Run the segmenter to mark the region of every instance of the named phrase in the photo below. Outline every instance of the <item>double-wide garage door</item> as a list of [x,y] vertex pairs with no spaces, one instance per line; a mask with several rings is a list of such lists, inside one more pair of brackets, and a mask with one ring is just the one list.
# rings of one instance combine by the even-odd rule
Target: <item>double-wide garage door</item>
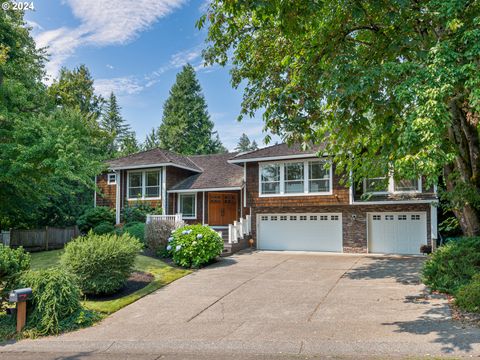
[[342,213],[293,213],[291,214],[267,214],[257,215],[257,232],[258,248],[266,250],[292,250],[315,251],[325,251],[342,252],[343,247],[342,236]]
[[421,245],[427,244],[427,224],[425,212],[384,212],[380,213],[368,213],[368,238],[369,252],[374,253],[413,254],[419,254]]

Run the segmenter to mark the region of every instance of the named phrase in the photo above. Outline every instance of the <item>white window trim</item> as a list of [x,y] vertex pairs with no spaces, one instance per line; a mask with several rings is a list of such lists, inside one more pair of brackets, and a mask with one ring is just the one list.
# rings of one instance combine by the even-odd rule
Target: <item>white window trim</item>
[[[330,161],[326,159],[316,158],[309,158],[304,160],[294,159],[287,160],[281,161],[277,161],[263,162],[259,163],[258,172],[258,189],[259,197],[275,197],[308,196],[327,196],[333,194],[333,174],[332,165]],[[319,161],[330,162],[329,173],[329,191],[325,192],[309,192],[309,161]],[[285,193],[284,168],[286,163],[297,163],[300,162],[304,164],[304,191],[301,193]],[[262,194],[262,184],[261,177],[262,167],[269,165],[280,165],[280,193],[276,194]]]
[[[163,175],[162,172],[162,168],[151,168],[153,169],[131,170],[127,171],[127,186],[126,190],[127,194],[127,200],[162,200],[162,179]],[[145,197],[146,191],[146,172],[152,172],[157,170],[159,173],[159,197]],[[129,173],[142,173],[142,197],[130,197],[130,190],[129,192],[130,184],[130,180]]]
[[187,195],[194,195],[194,215],[193,217],[189,217],[185,216],[182,214],[182,219],[193,220],[195,220],[197,217],[197,192],[192,192],[188,193],[182,192],[184,193],[179,193],[177,199],[177,208],[179,212],[181,212],[180,201],[181,197]]
[[395,182],[393,176],[389,176],[388,187],[388,191],[379,191],[367,192],[366,179],[363,179],[363,192],[366,193],[376,195],[398,194],[408,194],[421,193],[422,191],[422,179],[421,175],[418,179],[418,187],[416,190],[412,190],[396,191],[395,188]]
[[[117,181],[116,180],[116,174],[114,173],[108,173],[107,176],[107,184],[110,185],[116,185]],[[114,179],[112,182],[110,179],[112,176]]]

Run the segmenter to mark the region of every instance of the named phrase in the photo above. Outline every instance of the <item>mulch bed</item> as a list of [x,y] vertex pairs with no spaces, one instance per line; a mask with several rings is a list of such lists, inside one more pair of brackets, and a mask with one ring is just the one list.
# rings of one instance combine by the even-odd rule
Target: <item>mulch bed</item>
[[131,294],[143,288],[153,281],[154,277],[152,274],[143,272],[135,271],[128,279],[124,287],[117,292],[113,294],[107,295],[91,295],[87,297],[88,300],[103,301],[118,299]]

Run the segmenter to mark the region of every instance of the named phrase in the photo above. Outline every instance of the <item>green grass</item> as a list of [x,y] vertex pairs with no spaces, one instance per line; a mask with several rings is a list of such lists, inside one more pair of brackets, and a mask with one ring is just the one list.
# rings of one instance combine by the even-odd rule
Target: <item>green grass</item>
[[31,270],[38,270],[50,268],[59,265],[60,257],[65,250],[61,249],[59,250],[43,251],[41,252],[31,253]]
[[[105,301],[95,301],[87,300],[83,302],[85,308],[106,314],[110,314],[117,311],[123,307],[132,303],[146,295],[190,273],[192,271],[172,267],[160,260],[142,255],[138,255],[135,262],[134,270],[150,273],[154,276],[154,280],[145,287],[131,294],[118,299]],[[48,268],[59,265],[60,257],[63,253],[63,249],[36,253],[32,253],[31,268],[35,270]]]

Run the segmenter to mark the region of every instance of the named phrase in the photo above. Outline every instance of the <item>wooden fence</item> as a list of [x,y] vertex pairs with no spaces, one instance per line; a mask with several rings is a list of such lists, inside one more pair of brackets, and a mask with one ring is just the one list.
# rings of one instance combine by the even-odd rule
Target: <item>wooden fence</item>
[[37,251],[63,248],[65,244],[81,234],[77,226],[63,228],[47,227],[42,229],[26,230],[10,230],[10,232],[2,232],[1,237],[4,244],[14,248],[21,246],[30,251]]

